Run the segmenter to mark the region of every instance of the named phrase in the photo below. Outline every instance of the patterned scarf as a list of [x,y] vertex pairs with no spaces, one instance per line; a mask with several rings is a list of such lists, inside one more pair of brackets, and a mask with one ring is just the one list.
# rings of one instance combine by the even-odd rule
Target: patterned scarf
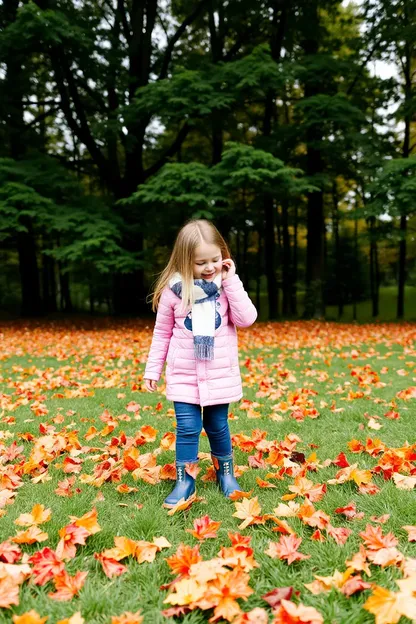
[[[221,290],[221,285],[222,277],[220,272],[213,281],[207,281],[203,279],[195,279],[193,289],[194,299],[194,303],[192,307],[192,327],[195,357],[200,360],[214,360],[214,341],[215,327],[216,305],[216,296]],[[169,287],[178,297],[182,298],[182,278],[179,273],[175,273],[169,283]]]

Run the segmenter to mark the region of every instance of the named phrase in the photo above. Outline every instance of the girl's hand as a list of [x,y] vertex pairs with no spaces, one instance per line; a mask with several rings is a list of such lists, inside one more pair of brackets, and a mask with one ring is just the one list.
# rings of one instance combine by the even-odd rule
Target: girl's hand
[[235,275],[236,273],[236,269],[234,261],[230,258],[222,261],[223,268],[222,271],[222,279],[224,280]]
[[146,389],[150,392],[153,392],[157,390],[157,382],[153,380],[149,379],[145,379],[145,385]]

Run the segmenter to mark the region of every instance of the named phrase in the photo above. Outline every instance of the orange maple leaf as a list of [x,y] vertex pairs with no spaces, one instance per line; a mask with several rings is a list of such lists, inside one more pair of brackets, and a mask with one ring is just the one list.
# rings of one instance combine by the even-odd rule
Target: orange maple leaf
[[311,555],[307,555],[297,552],[297,551],[303,539],[293,534],[289,535],[290,536],[282,535],[280,538],[279,542],[270,542],[268,549],[264,552],[273,558],[277,558],[287,561],[289,565],[297,560],[309,559]]
[[264,524],[264,521],[261,515],[260,517],[261,508],[258,502],[258,498],[254,497],[253,499],[245,499],[241,502],[234,502],[237,511],[233,514],[233,516],[243,520],[243,522],[239,525],[239,529],[243,529],[250,525],[257,524]]
[[22,526],[28,526],[41,524],[46,522],[50,520],[51,516],[51,509],[45,509],[43,504],[35,504],[32,509],[31,513],[22,514],[13,522],[17,525]]
[[187,532],[194,536],[197,540],[202,540],[210,538],[217,538],[217,532],[221,524],[221,522],[211,520],[211,518],[207,515],[202,517],[194,520],[194,529],[186,529],[186,533]]
[[[404,529],[408,532],[408,540],[409,542],[413,542],[416,541],[416,526],[413,526],[407,525],[402,527]],[[0,556],[1,558],[1,553]]]
[[71,523],[78,527],[82,527],[86,529],[89,535],[97,534],[101,529],[97,521],[97,511],[94,507],[93,509],[82,516],[83,517],[78,518],[75,516],[69,516]]
[[21,615],[14,614],[12,617],[13,624],[44,624],[48,620],[48,616],[42,617],[33,609]]
[[175,554],[167,558],[166,561],[174,574],[185,576],[189,574],[190,567],[195,563],[202,561],[202,558],[199,552],[199,544],[193,547],[180,543]]
[[280,604],[273,614],[274,616],[273,624],[323,624],[324,621],[322,616],[315,608],[306,606],[301,603],[297,605],[290,601],[283,599]]
[[66,560],[74,558],[76,554],[76,545],[85,545],[85,541],[89,534],[88,530],[83,527],[80,527],[73,524],[70,524],[60,529],[58,533],[61,539],[58,543],[56,550],[57,556],[62,560]]
[[28,529],[24,531],[20,531],[13,537],[11,539],[12,542],[20,544],[32,544],[36,542],[41,542],[46,541],[49,537],[47,533],[41,531],[36,525],[32,525]]
[[46,547],[29,557],[28,562],[33,565],[32,574],[34,584],[42,586],[65,569],[65,563],[57,556],[56,552],[47,547]]
[[77,595],[83,586],[88,572],[84,572],[78,571],[72,578],[65,570],[53,578],[54,580],[56,592],[51,592],[47,594],[51,599],[61,601],[69,601],[76,595]]
[[94,558],[98,560],[101,564],[104,572],[108,578],[112,578],[115,576],[119,576],[127,571],[127,566],[120,563],[115,559],[103,556],[103,553],[94,553]]
[[398,543],[397,539],[391,532],[383,536],[382,530],[380,526],[375,527],[369,524],[367,524],[365,531],[360,532],[359,535],[363,540],[367,548],[371,550],[378,550],[382,548],[386,548],[395,547]]

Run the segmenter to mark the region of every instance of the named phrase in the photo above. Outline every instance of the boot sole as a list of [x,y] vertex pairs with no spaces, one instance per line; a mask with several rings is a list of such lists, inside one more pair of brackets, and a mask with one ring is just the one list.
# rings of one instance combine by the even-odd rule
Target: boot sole
[[[187,498],[185,502],[188,502],[193,503],[196,498],[196,493],[195,491],[188,499]],[[165,508],[170,509],[174,508],[177,504],[178,503],[173,504],[163,503],[162,507]]]

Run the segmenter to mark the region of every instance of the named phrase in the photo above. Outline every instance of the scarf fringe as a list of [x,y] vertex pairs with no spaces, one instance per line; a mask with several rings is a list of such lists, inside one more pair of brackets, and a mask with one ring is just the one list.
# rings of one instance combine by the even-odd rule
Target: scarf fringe
[[194,336],[194,349],[195,357],[200,360],[214,360],[214,338],[209,336]]

